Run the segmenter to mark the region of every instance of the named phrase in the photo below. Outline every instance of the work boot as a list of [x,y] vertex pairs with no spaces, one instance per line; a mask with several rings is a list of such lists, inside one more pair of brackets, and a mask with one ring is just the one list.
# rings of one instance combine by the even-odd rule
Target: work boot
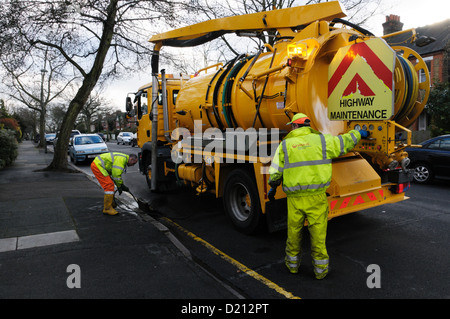
[[112,206],[114,195],[112,194],[105,194],[104,197],[104,205],[103,214],[113,215],[117,215],[118,213]]
[[320,280],[324,278],[325,278],[328,273],[328,270],[326,270],[326,271],[320,274],[315,274],[315,278]]

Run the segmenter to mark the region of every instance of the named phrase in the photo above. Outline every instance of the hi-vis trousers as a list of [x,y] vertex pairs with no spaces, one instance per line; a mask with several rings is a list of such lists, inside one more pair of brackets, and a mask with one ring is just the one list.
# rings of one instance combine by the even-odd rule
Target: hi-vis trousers
[[113,181],[110,176],[104,176],[100,171],[97,166],[94,160],[91,164],[91,169],[101,186],[104,190],[104,194],[107,195],[114,195],[114,187],[115,185]]
[[325,193],[306,196],[287,196],[288,215],[287,222],[288,234],[286,244],[286,265],[292,273],[296,273],[300,265],[301,257],[301,251],[302,231],[306,217],[308,222],[308,228],[311,240],[311,255],[313,260],[314,272],[317,278],[323,278],[328,272],[329,258],[326,247],[326,241],[328,209],[328,201]]

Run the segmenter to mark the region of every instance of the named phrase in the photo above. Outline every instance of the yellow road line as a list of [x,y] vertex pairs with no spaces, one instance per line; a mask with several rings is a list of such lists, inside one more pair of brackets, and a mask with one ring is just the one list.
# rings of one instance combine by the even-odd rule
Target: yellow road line
[[169,219],[164,217],[163,219],[170,223],[186,234],[193,239],[203,245],[215,254],[219,256],[236,267],[241,271],[252,277],[282,295],[289,299],[302,299],[297,297],[263,276],[224,253],[201,238]]

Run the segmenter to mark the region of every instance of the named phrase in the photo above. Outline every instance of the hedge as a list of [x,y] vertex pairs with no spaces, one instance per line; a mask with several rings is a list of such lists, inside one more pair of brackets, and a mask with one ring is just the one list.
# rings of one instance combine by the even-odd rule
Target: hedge
[[0,129],[0,170],[7,166],[11,165],[17,157],[18,153],[18,146],[16,138],[15,132],[7,129]]

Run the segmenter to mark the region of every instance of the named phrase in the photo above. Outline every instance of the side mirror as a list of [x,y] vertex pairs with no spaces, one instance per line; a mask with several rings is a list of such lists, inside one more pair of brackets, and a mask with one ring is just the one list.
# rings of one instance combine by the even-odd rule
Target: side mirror
[[130,97],[126,97],[126,111],[129,112],[131,111],[133,106],[132,101]]

